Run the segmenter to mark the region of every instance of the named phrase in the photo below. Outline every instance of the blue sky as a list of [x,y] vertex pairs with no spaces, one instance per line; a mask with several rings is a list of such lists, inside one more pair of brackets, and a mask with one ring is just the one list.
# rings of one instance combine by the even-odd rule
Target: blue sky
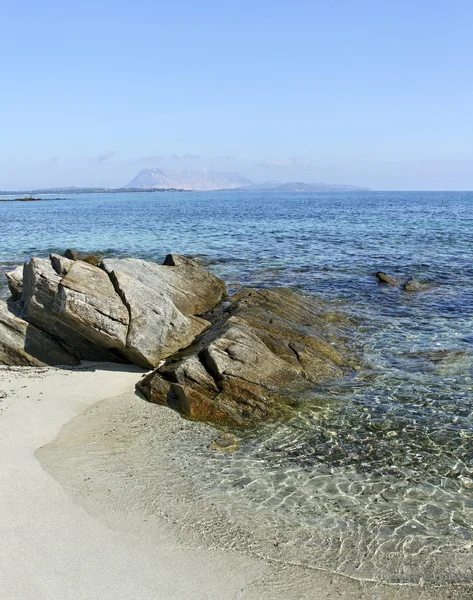
[[0,190],[59,185],[123,186],[143,167],[237,171],[254,180],[315,181],[364,185],[379,189],[473,189],[473,1],[378,1],[353,0],[313,1],[241,0],[237,2],[191,1],[97,1],[20,0],[16,2],[0,2],[1,101]]

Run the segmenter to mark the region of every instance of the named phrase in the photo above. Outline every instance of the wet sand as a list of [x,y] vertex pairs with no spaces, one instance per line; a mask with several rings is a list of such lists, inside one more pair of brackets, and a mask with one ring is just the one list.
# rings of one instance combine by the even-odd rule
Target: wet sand
[[[1,566],[0,597],[5,600],[124,599],[258,600],[271,598],[277,600],[337,598],[355,599],[434,600],[472,598],[472,589],[467,585],[441,587],[388,585],[358,581],[327,572],[287,563],[283,547],[277,560],[263,555],[252,542],[251,532],[229,526],[224,515],[203,504],[207,500],[195,494],[192,482],[166,451],[171,443],[207,444],[216,437],[216,431],[205,425],[186,422],[170,410],[148,404],[132,392],[141,370],[101,364],[72,370],[51,369],[0,368],[0,562]],[[145,433],[150,444],[141,444]]]

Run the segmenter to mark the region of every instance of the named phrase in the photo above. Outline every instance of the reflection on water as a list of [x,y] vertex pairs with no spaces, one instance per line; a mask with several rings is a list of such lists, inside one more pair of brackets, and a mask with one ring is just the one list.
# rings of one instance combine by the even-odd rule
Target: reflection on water
[[[255,530],[272,530],[293,560],[365,578],[417,581],[423,576],[441,579],[440,556],[444,571],[451,555],[450,578],[473,579],[470,571],[473,522],[473,272],[471,251],[473,194],[408,193],[276,194],[211,193],[71,197],[67,202],[0,205],[0,269],[15,265],[33,253],[44,254],[70,247],[159,260],[169,251],[192,255],[230,283],[233,290],[241,286],[290,286],[321,295],[333,303],[334,312],[344,311],[357,325],[352,328],[353,342],[363,355],[365,367],[354,378],[323,385],[305,398],[299,414],[289,424],[272,425],[245,439],[236,455],[210,454],[206,448],[170,447],[194,481],[201,492],[226,511],[230,521]],[[430,290],[417,294],[379,285],[372,274],[379,269],[401,278],[414,277],[429,282]]]

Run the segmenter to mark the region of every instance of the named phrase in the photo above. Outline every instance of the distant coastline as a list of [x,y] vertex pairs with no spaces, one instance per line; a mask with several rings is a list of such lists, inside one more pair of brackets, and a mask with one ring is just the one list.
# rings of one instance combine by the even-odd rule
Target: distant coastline
[[142,169],[127,185],[117,188],[109,188],[96,186],[39,188],[19,191],[10,191],[0,190],[0,195],[17,196],[20,201],[24,197],[31,197],[39,195],[89,194],[93,193],[108,194],[127,193],[182,192],[186,191],[193,192],[229,191],[244,192],[258,191],[265,192],[341,192],[372,191],[370,188],[344,184],[310,183],[295,181],[284,182],[271,180],[260,183],[255,183],[238,173],[234,172],[228,173],[210,171],[206,169],[194,171],[180,171],[176,172],[155,168],[153,169]]
[[[12,198],[0,199],[0,201],[10,202],[11,201],[27,201],[50,200],[50,198],[31,198],[28,196],[21,198],[19,197],[27,194],[44,195],[48,195],[61,194],[65,195],[72,194],[80,194],[107,193],[111,194],[124,193],[131,193],[138,192],[143,193],[166,192],[185,192],[190,190],[176,189],[177,188],[159,189],[152,188],[146,189],[106,188],[82,188],[60,188],[42,189],[15,191],[10,191],[0,190],[0,196],[18,196],[18,198]],[[54,199],[60,200],[63,198],[55,198]]]
[[289,193],[312,192],[358,192],[375,191],[370,188],[360,188],[353,186],[319,186],[308,184],[282,184],[277,187],[263,187],[259,188],[253,187],[243,188],[223,188],[212,190],[201,190],[197,189],[191,190],[176,188],[59,188],[12,191],[0,190],[0,196],[15,196],[15,198],[0,198],[0,202],[6,202],[21,201],[25,202],[51,200],[61,200],[64,198],[31,198],[26,195],[52,195],[59,194],[63,195],[82,194],[113,194],[146,193],[168,193],[183,192],[187,193],[202,192],[208,193],[223,192],[284,192]]

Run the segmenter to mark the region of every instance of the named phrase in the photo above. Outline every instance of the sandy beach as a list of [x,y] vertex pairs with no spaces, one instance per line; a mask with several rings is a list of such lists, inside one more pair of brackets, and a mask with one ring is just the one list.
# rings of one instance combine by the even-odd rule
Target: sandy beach
[[[192,436],[196,426],[198,435],[209,438],[216,433],[207,426],[186,422],[169,410],[150,405],[133,393],[134,385],[141,372],[138,368],[109,365],[87,366],[72,370],[45,368],[0,368],[0,447],[1,481],[0,494],[1,562],[0,597],[5,600],[121,599],[132,600],[188,598],[193,600],[326,598],[371,599],[417,599],[470,598],[471,593],[466,586],[434,587],[389,586],[360,582],[329,573],[268,560],[241,546],[237,539],[232,549],[222,530],[203,537],[199,531],[199,514],[182,505],[186,518],[178,522],[180,497],[173,497],[174,490],[166,489],[151,507],[143,478],[117,489],[121,457],[112,451],[125,426],[131,431],[149,418],[168,440],[174,436]],[[110,456],[104,455],[100,440],[111,437]],[[178,471],[178,464],[167,465],[168,475]],[[101,447],[99,461],[93,445]],[[175,506],[171,512],[162,508],[166,506]],[[132,435],[127,442],[134,444]]]

